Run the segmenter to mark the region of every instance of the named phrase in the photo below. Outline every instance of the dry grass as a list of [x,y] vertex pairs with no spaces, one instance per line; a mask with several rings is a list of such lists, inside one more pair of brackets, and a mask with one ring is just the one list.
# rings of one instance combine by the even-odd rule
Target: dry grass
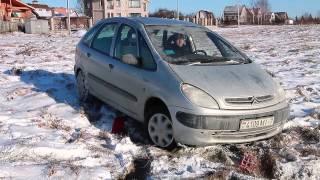
[[50,113],[46,113],[40,116],[41,120],[34,120],[35,122],[39,122],[38,125],[39,127],[44,128],[48,128],[52,129],[63,130],[68,132],[71,131],[71,127],[64,124],[62,120],[62,119],[56,117]]
[[144,157],[140,158],[138,158],[134,159],[132,165],[130,169],[129,167],[129,172],[122,178],[125,179],[147,179],[150,174],[151,170],[151,167],[152,159]]
[[298,127],[297,130],[300,134],[303,140],[308,143],[319,143],[320,141],[320,132],[318,128],[312,128]]
[[260,171],[261,176],[265,178],[272,179],[277,178],[275,177],[276,175],[277,167],[276,163],[277,157],[273,152],[268,149],[267,150],[266,149],[260,158],[259,157],[260,161],[260,165],[258,171]]

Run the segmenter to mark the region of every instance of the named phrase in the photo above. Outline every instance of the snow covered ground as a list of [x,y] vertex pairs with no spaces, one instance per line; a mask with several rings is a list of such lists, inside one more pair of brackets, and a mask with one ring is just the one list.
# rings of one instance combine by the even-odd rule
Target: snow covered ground
[[[218,178],[230,178],[234,177],[246,179],[251,177],[289,179],[320,179],[320,74],[320,26],[244,26],[239,29],[235,28],[214,29],[244,51],[253,59],[281,82],[287,93],[287,97],[290,102],[291,108],[290,118],[283,133],[271,139],[250,144],[234,145],[219,145],[207,147],[180,147],[170,153],[152,146],[141,129],[141,125],[132,120],[127,120],[125,126],[127,130],[125,134],[121,136],[110,134],[111,124],[117,112],[107,105],[101,104],[94,104],[84,108],[80,107],[77,97],[73,70],[75,46],[82,33],[78,33],[71,37],[62,34],[42,35],[31,35],[20,33],[0,34],[0,178],[43,179],[47,178],[80,179],[96,179],[141,178],[145,177],[158,178],[195,178],[199,177]],[[254,154],[256,167],[251,171],[247,172],[240,169],[239,164],[245,153]]]

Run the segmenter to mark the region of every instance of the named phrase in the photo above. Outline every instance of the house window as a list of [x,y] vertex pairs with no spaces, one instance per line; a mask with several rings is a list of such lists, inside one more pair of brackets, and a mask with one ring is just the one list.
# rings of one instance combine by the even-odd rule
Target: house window
[[141,17],[141,13],[130,13],[129,16],[132,17]]
[[140,8],[141,7],[140,2],[140,0],[129,0],[128,4],[129,2],[128,6],[129,4],[129,8]]
[[143,8],[146,13],[147,10],[147,4],[145,3],[143,3]]
[[113,1],[112,0],[108,0],[107,3],[107,8],[109,9],[113,9],[114,7]]
[[88,0],[86,4],[87,8],[87,9],[91,9],[91,2],[89,1]]
[[120,0],[117,0],[116,3],[116,7],[121,7],[121,3]]

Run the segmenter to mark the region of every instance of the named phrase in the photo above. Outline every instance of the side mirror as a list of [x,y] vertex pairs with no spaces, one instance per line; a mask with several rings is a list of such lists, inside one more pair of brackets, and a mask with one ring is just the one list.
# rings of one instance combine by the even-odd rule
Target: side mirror
[[139,66],[140,64],[140,63],[139,59],[132,54],[127,54],[123,55],[121,60],[123,63],[135,66]]

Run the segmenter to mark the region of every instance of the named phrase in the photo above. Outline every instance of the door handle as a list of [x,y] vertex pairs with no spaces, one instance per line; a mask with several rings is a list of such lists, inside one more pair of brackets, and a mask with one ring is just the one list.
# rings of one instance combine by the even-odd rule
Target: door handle
[[142,78],[143,81],[147,83],[150,81],[145,78]]
[[114,68],[114,65],[113,64],[109,64],[109,68],[112,69]]
[[86,54],[88,58],[89,57],[92,55],[89,53]]

